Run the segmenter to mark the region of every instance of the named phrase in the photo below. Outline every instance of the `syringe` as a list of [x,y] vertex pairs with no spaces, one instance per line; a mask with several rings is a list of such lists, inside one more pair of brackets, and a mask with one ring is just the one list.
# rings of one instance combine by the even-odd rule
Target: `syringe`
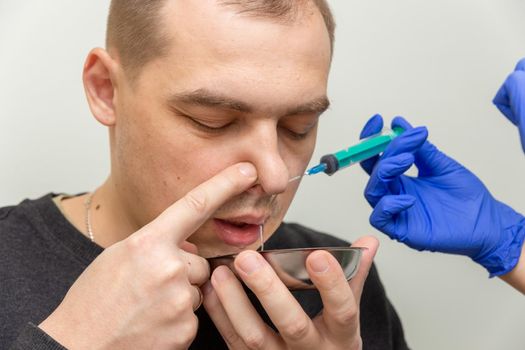
[[331,175],[340,170],[373,157],[383,152],[391,141],[405,131],[403,128],[395,127],[391,130],[386,130],[378,134],[369,137],[362,140],[357,144],[346,149],[330,154],[324,155],[320,160],[321,163],[307,170],[304,175],[312,175],[323,172],[329,175]]

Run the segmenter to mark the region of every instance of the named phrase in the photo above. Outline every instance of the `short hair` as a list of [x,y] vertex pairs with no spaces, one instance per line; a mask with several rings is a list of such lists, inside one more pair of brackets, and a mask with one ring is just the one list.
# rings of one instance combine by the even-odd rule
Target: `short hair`
[[[115,49],[122,64],[131,81],[135,80],[143,66],[153,59],[166,55],[169,50],[169,38],[161,29],[161,11],[168,0],[111,0],[106,33],[106,48]],[[236,7],[240,13],[256,17],[263,17],[288,22],[293,21],[300,7],[312,3],[317,7],[323,18],[329,35],[332,52],[334,42],[335,22],[327,0],[218,0],[222,5]]]

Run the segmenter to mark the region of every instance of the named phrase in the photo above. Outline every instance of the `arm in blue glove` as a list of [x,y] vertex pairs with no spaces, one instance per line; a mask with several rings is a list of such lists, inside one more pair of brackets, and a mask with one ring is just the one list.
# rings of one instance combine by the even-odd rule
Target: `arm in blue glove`
[[[413,128],[404,118],[398,117],[392,121],[392,127],[399,126],[408,131],[393,140],[380,158],[374,158],[362,163],[363,168],[371,175],[365,190],[365,197],[373,208],[370,220],[372,225],[392,238],[418,250],[436,251],[468,256],[488,270],[491,276],[500,276],[506,274],[514,268],[519,260],[525,235],[525,218],[506,205],[494,199],[482,182],[470,171],[440,151],[428,141],[426,128]],[[374,116],[368,121],[360,136],[365,137],[381,131],[384,122],[380,116]],[[403,175],[414,163],[419,170],[418,177]]]

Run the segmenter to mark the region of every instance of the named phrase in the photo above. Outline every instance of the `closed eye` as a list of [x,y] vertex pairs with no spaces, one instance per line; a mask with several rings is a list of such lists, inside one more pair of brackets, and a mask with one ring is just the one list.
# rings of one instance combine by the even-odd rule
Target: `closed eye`
[[210,133],[218,133],[223,131],[233,124],[233,122],[225,123],[227,124],[217,125],[210,125],[197,120],[191,117],[187,116],[185,117],[190,120],[193,125],[199,129]]
[[303,132],[297,132],[291,129],[285,127],[281,127],[282,130],[291,138],[295,140],[302,140],[308,137],[312,129],[308,129],[307,131]]

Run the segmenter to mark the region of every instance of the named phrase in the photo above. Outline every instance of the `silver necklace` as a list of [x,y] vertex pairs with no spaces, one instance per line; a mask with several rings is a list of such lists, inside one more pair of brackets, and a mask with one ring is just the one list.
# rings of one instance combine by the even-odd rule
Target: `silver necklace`
[[89,194],[84,203],[85,207],[85,218],[86,230],[89,238],[93,243],[95,242],[91,223],[91,205],[94,192],[93,192]]

